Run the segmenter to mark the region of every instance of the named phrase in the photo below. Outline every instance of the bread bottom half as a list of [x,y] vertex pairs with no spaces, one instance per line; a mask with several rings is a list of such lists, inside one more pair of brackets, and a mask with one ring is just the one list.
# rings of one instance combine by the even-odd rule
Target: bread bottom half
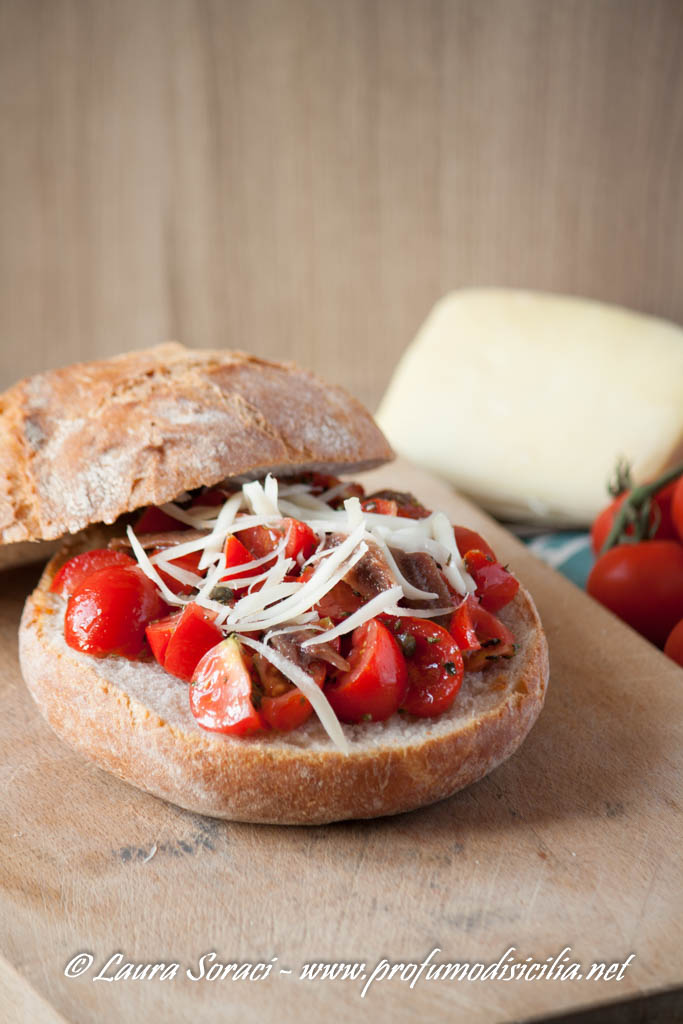
[[368,818],[408,811],[442,799],[482,778],[519,748],[542,708],[549,676],[547,644],[534,603],[524,588],[499,616],[514,632],[518,647],[515,656],[482,672],[467,673],[452,710],[432,720],[396,715],[386,722],[344,726],[351,752],[345,756],[334,747],[315,716],[293,733],[240,739],[200,729],[189,709],[188,686],[152,662],[133,662],[117,657],[97,659],[68,648],[63,636],[64,599],[49,592],[50,581],[71,551],[55,556],[25,606],[20,629],[20,657],[23,676],[40,711],[60,738],[104,769],[150,793],[199,814],[239,821],[287,824],[322,824],[345,819]]

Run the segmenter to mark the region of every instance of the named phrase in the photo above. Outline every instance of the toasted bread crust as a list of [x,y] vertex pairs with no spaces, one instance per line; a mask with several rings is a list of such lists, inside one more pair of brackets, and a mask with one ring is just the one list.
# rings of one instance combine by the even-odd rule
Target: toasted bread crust
[[[542,708],[548,677],[547,644],[534,603],[523,588],[503,615],[520,643],[515,658],[483,673],[467,674],[453,710],[431,721],[398,716],[386,723],[344,727],[352,749],[348,757],[333,748],[316,721],[292,734],[245,740],[202,731],[190,716],[185,686],[155,666],[112,658],[98,660],[76,652],[64,645],[61,625],[64,601],[48,592],[51,579],[68,552],[55,556],[26,604],[19,633],[22,673],[40,711],[60,737],[108,771],[146,791],[197,813],[234,820],[288,824],[320,824],[351,818],[367,818],[403,812],[440,800],[483,777],[518,749]],[[135,686],[121,684],[122,672],[135,681]]]
[[366,410],[342,389],[331,386],[293,365],[266,361],[240,352],[189,350],[171,343],[102,361],[78,364],[23,380],[0,395],[0,544],[62,537],[96,522],[110,523],[127,511],[172,500],[184,490],[215,483],[226,477],[273,468],[284,474],[304,467],[346,473],[371,468],[393,457],[390,447]]

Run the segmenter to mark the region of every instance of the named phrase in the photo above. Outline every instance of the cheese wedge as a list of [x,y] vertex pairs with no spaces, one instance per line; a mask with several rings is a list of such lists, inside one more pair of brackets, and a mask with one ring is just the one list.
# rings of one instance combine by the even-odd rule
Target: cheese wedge
[[475,289],[451,293],[437,304],[397,367],[376,418],[396,450],[453,482],[458,489],[501,518],[561,525],[588,525],[608,500],[607,484],[620,457],[630,461],[637,482],[652,477],[665,467],[683,459],[683,329],[665,321],[601,303],[549,294],[499,289]]

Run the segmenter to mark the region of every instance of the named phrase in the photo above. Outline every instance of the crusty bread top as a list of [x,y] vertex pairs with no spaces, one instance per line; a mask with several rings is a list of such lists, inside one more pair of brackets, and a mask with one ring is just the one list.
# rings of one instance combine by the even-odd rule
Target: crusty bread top
[[366,410],[347,393],[290,364],[273,363],[240,352],[189,350],[173,342],[103,361],[78,364],[25,379],[0,395],[0,543],[56,538],[97,522],[111,523],[120,515],[146,505],[168,502],[184,490],[215,483],[230,476],[273,469],[285,474],[302,468],[355,473],[393,458],[390,447]]

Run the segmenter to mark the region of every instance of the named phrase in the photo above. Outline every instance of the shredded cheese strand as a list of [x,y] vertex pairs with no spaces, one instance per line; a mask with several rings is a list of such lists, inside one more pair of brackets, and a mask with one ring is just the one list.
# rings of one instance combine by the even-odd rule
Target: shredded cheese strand
[[306,672],[288,658],[263,643],[241,635],[237,634],[240,642],[258,652],[293,683],[310,702],[329,737],[338,749],[346,755],[350,753],[347,739],[336,716],[323,692]]

